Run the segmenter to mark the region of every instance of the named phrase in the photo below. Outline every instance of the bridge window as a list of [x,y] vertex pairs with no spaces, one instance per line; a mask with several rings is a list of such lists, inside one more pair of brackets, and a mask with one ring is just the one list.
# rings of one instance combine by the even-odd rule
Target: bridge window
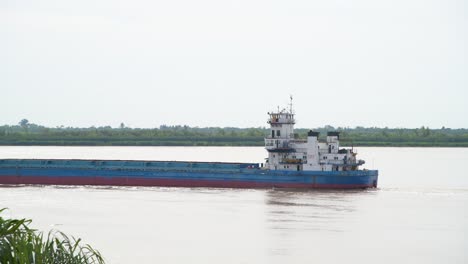
[[280,135],[280,130],[277,130],[276,135],[278,138]]

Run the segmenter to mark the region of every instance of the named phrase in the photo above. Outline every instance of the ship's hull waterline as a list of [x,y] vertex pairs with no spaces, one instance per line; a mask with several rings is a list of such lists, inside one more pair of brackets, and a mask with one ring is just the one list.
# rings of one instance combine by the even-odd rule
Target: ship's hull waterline
[[21,184],[46,185],[69,185],[136,186],[194,187],[239,188],[286,188],[309,189],[355,189],[377,187],[378,172],[373,170],[343,171],[276,171],[260,169],[256,163],[223,163],[201,162],[151,161],[86,160],[19,160],[7,159],[0,161],[0,184],[16,185]]

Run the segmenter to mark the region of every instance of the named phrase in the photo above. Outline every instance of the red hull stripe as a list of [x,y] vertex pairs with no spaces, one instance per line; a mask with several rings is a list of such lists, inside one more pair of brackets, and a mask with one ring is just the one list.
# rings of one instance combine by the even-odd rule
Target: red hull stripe
[[242,181],[224,181],[202,180],[161,179],[137,178],[123,178],[117,177],[113,178],[109,177],[51,177],[29,176],[0,176],[0,184],[9,184],[13,185],[20,184],[58,185],[92,185],[129,186],[150,186],[173,187],[205,187],[228,188],[287,188],[328,189],[350,189],[374,187],[373,185],[359,184],[312,184],[290,183],[272,183],[264,182]]

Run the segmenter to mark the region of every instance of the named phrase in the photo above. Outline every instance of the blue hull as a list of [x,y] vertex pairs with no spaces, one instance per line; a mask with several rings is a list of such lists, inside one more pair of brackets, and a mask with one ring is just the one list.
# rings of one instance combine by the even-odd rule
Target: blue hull
[[57,160],[0,160],[0,184],[30,184],[53,185],[106,185],[129,186],[164,186],[187,187],[213,187],[236,188],[304,188],[308,189],[321,188],[346,189],[376,187],[378,179],[378,170],[344,171],[272,171],[259,168],[258,164],[244,163],[175,162],[131,161],[115,161]]

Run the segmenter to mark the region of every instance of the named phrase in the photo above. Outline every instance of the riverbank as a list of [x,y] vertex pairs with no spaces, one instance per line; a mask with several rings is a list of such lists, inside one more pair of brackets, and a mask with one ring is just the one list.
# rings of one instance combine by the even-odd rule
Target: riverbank
[[[227,128],[211,127],[205,128],[182,126],[161,126],[157,128],[131,128],[123,127],[119,128],[103,127],[79,128],[65,127],[50,128],[31,124],[27,126],[0,126],[0,145],[21,146],[264,146],[264,138],[270,131],[266,128]],[[468,129],[451,129],[447,128],[431,129],[424,127],[414,129],[400,128],[365,128],[361,127],[346,128],[326,126],[321,128],[315,128],[314,131],[320,132],[319,140],[325,140],[326,131],[339,131],[342,146],[374,146],[379,147],[383,146],[404,147],[468,147]],[[308,129],[295,129],[295,138],[306,138]]]
[[[56,140],[48,141],[26,140],[21,140],[17,141],[4,141],[0,142],[0,146],[234,146],[232,147],[241,146],[264,146],[264,141],[227,141],[205,140],[182,140],[178,141],[164,140],[141,140],[127,141],[111,140],[93,141],[71,140]],[[427,142],[424,141],[420,142],[354,142],[353,144],[347,143],[342,143],[342,147],[410,147],[468,147],[468,142]]]

